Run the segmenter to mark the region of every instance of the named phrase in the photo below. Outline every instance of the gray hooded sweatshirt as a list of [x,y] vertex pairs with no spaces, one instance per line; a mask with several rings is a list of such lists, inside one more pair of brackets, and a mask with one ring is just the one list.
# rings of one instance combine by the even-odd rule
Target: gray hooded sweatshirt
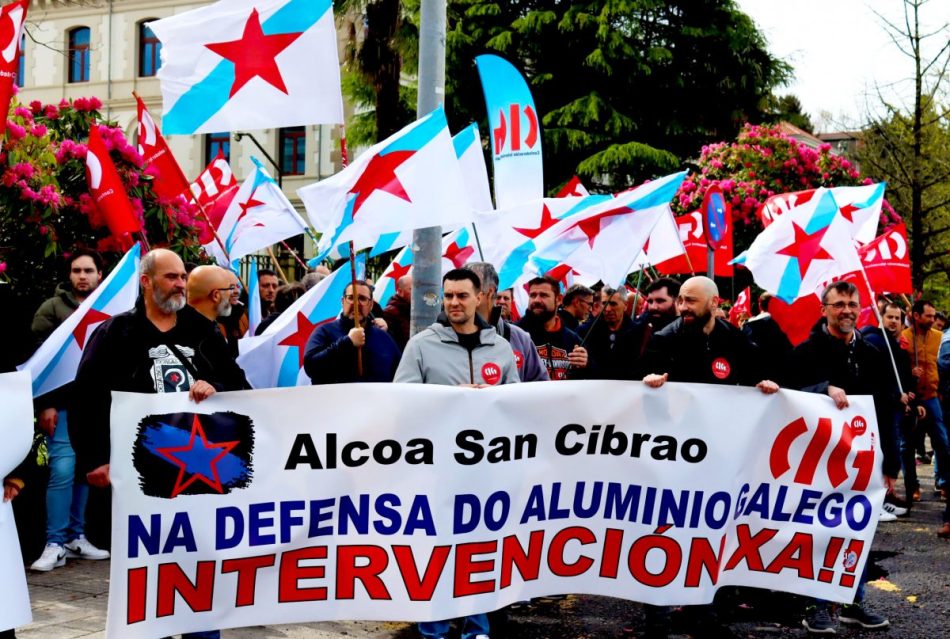
[[513,350],[508,342],[498,335],[495,329],[476,316],[476,322],[479,328],[479,344],[471,352],[460,343],[456,332],[443,318],[411,338],[407,344],[394,379],[395,383],[424,383],[448,385],[473,384],[495,385],[520,382]]

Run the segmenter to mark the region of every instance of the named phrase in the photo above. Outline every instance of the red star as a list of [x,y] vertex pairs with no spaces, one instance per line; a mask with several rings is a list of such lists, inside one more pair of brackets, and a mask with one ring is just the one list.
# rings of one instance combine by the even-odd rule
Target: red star
[[393,261],[391,269],[386,275],[386,277],[398,282],[399,279],[408,274],[412,267],[411,264],[403,266]]
[[298,311],[297,316],[297,331],[289,335],[278,344],[298,348],[298,367],[302,369],[304,357],[305,348],[310,336],[316,328],[333,320],[329,319],[315,324],[310,322],[308,318],[302,313]]
[[568,285],[568,275],[579,275],[580,273],[575,270],[569,265],[562,263],[550,270],[545,274],[562,283],[567,287]]
[[241,211],[236,221],[237,222],[244,218],[247,214],[249,209],[266,204],[263,202],[255,200],[252,193],[251,197],[245,202],[239,204]]
[[372,193],[378,190],[387,192],[408,202],[411,200],[395,173],[395,169],[415,153],[415,151],[393,151],[383,155],[377,155],[371,158],[366,168],[349,192],[356,194],[352,215],[354,219],[359,210]]
[[854,223],[853,213],[861,210],[861,208],[851,204],[847,204],[839,208],[841,215],[850,222]]
[[553,217],[547,205],[543,205],[541,222],[539,226],[535,229],[527,228],[515,228],[513,229],[531,239],[535,239],[536,238],[545,231],[555,225],[559,221]]
[[259,77],[285,94],[288,93],[275,58],[303,33],[290,33],[265,35],[262,30],[258,11],[254,8],[245,25],[241,40],[207,44],[207,48],[233,63],[235,68],[235,79],[230,91],[231,98],[253,78]]
[[84,349],[84,344],[90,327],[103,321],[110,318],[111,316],[95,309],[90,309],[81,319],[73,331],[73,335],[79,345],[80,349]]
[[792,244],[778,251],[777,254],[796,258],[799,268],[801,278],[803,279],[812,261],[817,259],[830,260],[835,259],[819,244],[829,227],[822,228],[812,234],[806,233],[798,224],[793,222],[795,238]]
[[459,247],[458,242],[453,242],[446,250],[442,257],[451,261],[456,268],[461,268],[474,253],[474,248],[469,246],[463,247]]
[[[185,490],[198,479],[219,493],[223,493],[223,488],[221,484],[216,465],[218,461],[227,455],[240,442],[236,441],[213,443],[208,442],[199,418],[195,415],[188,445],[179,447],[157,448],[157,452],[173,464],[179,466],[179,472],[172,493],[173,498]],[[191,460],[186,456],[180,457],[175,453],[196,453],[201,454],[201,450],[194,450],[197,442],[204,451],[211,449],[221,450],[212,458],[206,462],[210,471],[210,476],[203,473],[192,471],[190,477],[183,482],[185,475],[190,473],[187,469]],[[195,440],[200,436],[200,443]]]
[[632,210],[627,207],[621,207],[603,212],[590,217],[577,223],[576,227],[580,229],[587,237],[589,246],[592,248],[595,240],[601,231],[602,227],[602,221],[608,218],[622,215],[630,213]]

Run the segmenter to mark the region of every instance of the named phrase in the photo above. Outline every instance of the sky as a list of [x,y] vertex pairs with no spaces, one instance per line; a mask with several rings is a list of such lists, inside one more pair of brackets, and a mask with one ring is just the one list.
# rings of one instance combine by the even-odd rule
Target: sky
[[[780,95],[791,93],[797,96],[819,132],[853,129],[868,120],[868,113],[880,113],[878,91],[888,100],[909,104],[908,98],[913,95],[913,61],[901,53],[890,39],[876,11],[892,22],[903,25],[902,0],[736,0],[740,8],[754,20],[769,43],[769,52],[793,66],[794,79],[776,92]],[[922,29],[925,33],[950,22],[950,0],[930,0],[920,11]],[[942,37],[931,38],[933,54],[950,36],[948,29]]]

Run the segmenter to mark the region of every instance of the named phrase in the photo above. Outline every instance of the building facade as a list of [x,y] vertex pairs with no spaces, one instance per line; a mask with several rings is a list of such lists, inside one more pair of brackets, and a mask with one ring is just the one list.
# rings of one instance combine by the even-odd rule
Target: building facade
[[[208,5],[209,1],[183,0],[31,0],[24,37],[18,81],[21,103],[37,100],[55,104],[61,100],[95,96],[103,102],[102,116],[119,124],[133,144],[137,138],[137,117],[134,91],[142,98],[156,122],[161,123],[162,101],[157,71],[160,65],[161,45],[147,26],[148,22]],[[167,136],[168,143],[187,177],[193,180],[222,149],[228,157],[234,174],[239,181],[252,170],[251,156],[257,156],[276,178],[282,172],[284,190],[290,200],[300,209],[295,190],[339,171],[339,147],[337,126],[312,126],[186,136]],[[255,139],[270,158],[270,163],[255,143]]]

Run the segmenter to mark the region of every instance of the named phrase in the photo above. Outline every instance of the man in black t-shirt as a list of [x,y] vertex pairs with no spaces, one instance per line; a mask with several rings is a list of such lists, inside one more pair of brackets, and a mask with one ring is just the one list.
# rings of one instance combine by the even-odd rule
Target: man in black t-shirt
[[551,277],[539,277],[529,281],[529,306],[524,318],[516,325],[529,333],[542,360],[547,368],[551,380],[586,378],[589,372],[588,352],[581,344],[581,339],[575,332],[565,327],[557,313],[557,309],[562,300],[559,283]]

